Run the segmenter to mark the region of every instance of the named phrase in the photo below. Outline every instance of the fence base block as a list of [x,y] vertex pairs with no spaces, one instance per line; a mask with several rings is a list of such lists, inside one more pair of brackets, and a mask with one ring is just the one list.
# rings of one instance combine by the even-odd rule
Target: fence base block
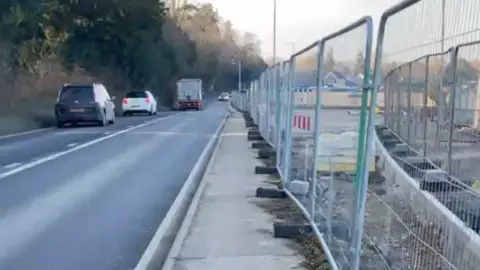
[[253,127],[257,127],[257,126],[252,120],[251,122],[249,121],[246,122],[246,127],[249,128]]
[[269,145],[268,143],[264,141],[259,141],[261,142],[253,142],[252,144],[252,148],[255,149],[263,149],[270,146]]
[[277,171],[276,167],[264,166],[255,166],[255,174],[266,174],[271,175],[277,173]]
[[286,193],[282,190],[274,188],[269,188],[259,187],[256,189],[255,196],[258,198],[269,198],[282,199],[287,197]]
[[249,129],[247,133],[247,135],[260,135],[260,131],[259,131],[258,127],[253,127]]
[[311,233],[311,228],[309,224],[301,223],[297,223],[277,220],[273,224],[273,233],[275,238],[285,238],[290,239],[299,237],[299,236]]
[[307,195],[310,187],[310,183],[305,181],[297,180],[293,180],[289,185],[288,187],[290,191],[294,194],[299,195]]
[[263,137],[259,135],[247,135],[247,140],[250,141],[264,141]]
[[261,159],[268,159],[274,156],[276,156],[276,154],[274,150],[270,148],[260,148],[258,152],[258,158]]
[[260,131],[259,132],[258,128],[253,128],[255,129],[252,129],[247,132],[247,136],[261,136]]

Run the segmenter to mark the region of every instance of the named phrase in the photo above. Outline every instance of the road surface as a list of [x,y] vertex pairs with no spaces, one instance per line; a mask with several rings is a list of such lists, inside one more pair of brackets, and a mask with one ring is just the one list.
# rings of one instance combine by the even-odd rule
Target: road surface
[[226,113],[226,103],[213,102],[204,111],[196,112],[165,113],[156,117],[143,117],[119,118],[116,124],[105,128],[93,127],[54,129],[8,138],[0,139],[0,270],[78,270],[131,269],[135,266],[194,165],[211,137],[217,129]]

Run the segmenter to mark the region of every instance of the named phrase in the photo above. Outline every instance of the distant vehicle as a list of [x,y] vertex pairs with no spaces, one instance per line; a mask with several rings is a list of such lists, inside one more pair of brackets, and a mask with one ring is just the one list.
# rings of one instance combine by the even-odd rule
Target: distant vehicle
[[151,92],[147,90],[141,90],[139,91],[131,91],[127,93],[123,99],[122,104],[123,115],[125,116],[132,115],[138,113],[147,113],[150,115],[157,115],[157,102],[155,98]]
[[97,83],[91,84],[65,84],[59,92],[55,108],[56,124],[58,128],[62,128],[67,124],[75,125],[81,122],[95,122],[102,126],[105,126],[109,124],[114,124],[115,120],[115,106],[113,102],[115,99],[114,95],[111,97],[103,84]]
[[223,93],[218,97],[218,101],[229,101],[230,97],[231,96],[227,93]]
[[177,82],[177,103],[176,105],[179,110],[195,109],[199,111],[203,109],[203,101],[202,80],[200,79],[182,79]]

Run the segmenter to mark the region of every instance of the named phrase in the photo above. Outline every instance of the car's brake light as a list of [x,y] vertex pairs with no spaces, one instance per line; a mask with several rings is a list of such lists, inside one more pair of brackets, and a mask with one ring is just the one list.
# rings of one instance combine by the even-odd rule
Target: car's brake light
[[128,104],[128,99],[126,98],[123,99],[123,104]]
[[150,102],[150,99],[148,98],[147,97],[145,101],[148,103]]

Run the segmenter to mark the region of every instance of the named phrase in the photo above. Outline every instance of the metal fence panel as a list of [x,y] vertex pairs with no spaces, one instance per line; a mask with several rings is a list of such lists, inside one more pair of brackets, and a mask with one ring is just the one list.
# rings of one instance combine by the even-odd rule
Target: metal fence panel
[[477,156],[475,148],[478,141],[476,117],[477,107],[478,71],[475,61],[478,57],[479,23],[480,2],[472,0],[413,0],[403,2],[384,13],[381,20],[376,52],[375,84],[384,84],[385,98],[385,126],[377,128],[375,135],[377,152],[380,156],[378,166],[383,170],[383,177],[370,178],[367,202],[367,215],[375,216],[382,221],[379,225],[366,218],[365,231],[365,242],[369,241],[389,269],[477,269],[480,262],[480,237],[476,234],[480,229],[480,197],[475,188],[480,160]]
[[365,86],[371,83],[369,79],[372,35],[372,23],[370,17],[366,17],[335,34],[325,38],[321,41],[320,90],[318,96],[316,112],[316,158],[313,170],[317,172],[314,176],[315,195],[314,214],[315,223],[319,225],[319,231],[324,234],[328,246],[339,269],[358,269],[360,252],[350,252],[355,246],[356,240],[360,245],[360,240],[355,238],[355,234],[361,234],[357,227],[361,226],[361,222],[355,218],[363,218],[363,213],[357,214],[360,209],[358,203],[360,197],[364,197],[359,184],[363,170],[372,171],[372,168],[363,168],[368,163],[363,161],[368,94],[368,90]]
[[281,83],[279,97],[276,108],[278,109],[277,116],[279,119],[279,123],[277,133],[279,139],[277,145],[277,170],[283,179],[285,179],[286,171],[287,167],[285,165],[286,160],[287,134],[287,126],[289,99],[289,92],[291,81],[291,62],[287,61],[282,64],[280,72],[280,79]]

